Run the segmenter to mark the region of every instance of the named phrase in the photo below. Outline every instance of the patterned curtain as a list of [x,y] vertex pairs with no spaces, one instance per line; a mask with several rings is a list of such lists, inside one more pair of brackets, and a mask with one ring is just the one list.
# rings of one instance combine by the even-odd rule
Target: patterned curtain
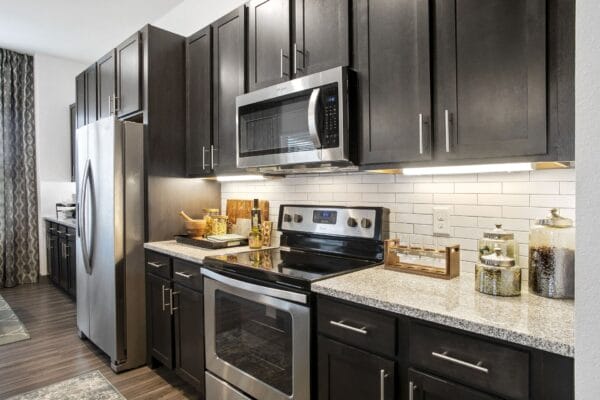
[[38,281],[39,269],[39,258],[37,216],[37,199],[34,118],[33,57],[4,49],[0,49],[0,287],[12,287],[22,283],[32,283]]

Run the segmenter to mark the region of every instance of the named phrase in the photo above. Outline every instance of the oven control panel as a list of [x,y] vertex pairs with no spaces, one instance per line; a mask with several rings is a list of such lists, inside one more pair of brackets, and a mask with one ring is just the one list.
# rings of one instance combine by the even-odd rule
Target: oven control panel
[[327,235],[374,239],[380,234],[382,226],[382,212],[378,212],[378,208],[359,207],[355,208],[349,207],[306,206],[282,205],[280,212],[280,229],[284,231],[292,231],[301,233]]

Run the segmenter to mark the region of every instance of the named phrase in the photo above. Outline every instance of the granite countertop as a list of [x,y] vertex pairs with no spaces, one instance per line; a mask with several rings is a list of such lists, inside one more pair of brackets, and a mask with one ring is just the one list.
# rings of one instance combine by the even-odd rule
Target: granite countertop
[[466,274],[450,281],[387,270],[380,266],[316,282],[312,286],[312,291],[318,293],[396,313],[487,336],[569,357],[574,357],[574,301],[543,298],[528,292],[526,281],[523,286],[522,295],[518,297],[507,298],[490,296],[474,291],[474,274]]
[[[168,240],[170,241],[153,242],[145,243],[143,248],[174,257],[196,263],[202,263],[205,257],[218,255],[222,255],[250,251],[249,246],[243,246],[219,249],[205,249],[200,247],[178,243],[174,240]],[[268,249],[268,247],[263,247],[263,249]]]
[[76,228],[77,220],[73,218],[65,219],[59,219],[55,217],[57,216],[43,216],[44,220],[64,225],[72,228]]

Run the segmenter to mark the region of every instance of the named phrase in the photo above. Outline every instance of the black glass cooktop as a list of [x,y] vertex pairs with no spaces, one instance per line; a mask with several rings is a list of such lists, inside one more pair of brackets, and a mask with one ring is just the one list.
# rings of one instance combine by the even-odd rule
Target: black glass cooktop
[[218,256],[207,257],[204,261],[205,266],[246,276],[257,279],[266,280],[282,284],[286,284],[309,290],[311,283],[323,279],[355,270],[377,265],[375,261],[323,254],[283,248],[278,249],[258,250],[254,251]]

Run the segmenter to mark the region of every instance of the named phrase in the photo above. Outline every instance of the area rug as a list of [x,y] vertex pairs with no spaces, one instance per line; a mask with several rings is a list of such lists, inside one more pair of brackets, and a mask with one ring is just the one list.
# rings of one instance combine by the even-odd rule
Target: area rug
[[8,400],[126,400],[99,371],[95,370],[61,382],[44,387],[43,388],[9,398]]
[[24,326],[1,295],[0,298],[0,345],[2,345],[28,339],[31,337]]

